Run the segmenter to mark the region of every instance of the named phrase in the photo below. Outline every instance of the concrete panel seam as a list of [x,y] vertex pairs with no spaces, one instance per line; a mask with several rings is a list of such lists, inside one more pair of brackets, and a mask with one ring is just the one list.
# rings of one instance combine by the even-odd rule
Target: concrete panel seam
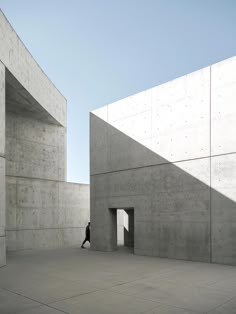
[[[19,176],[6,175],[6,177],[18,178],[27,179],[37,180],[53,182],[59,182],[68,183],[63,180],[47,179],[35,177],[31,177]],[[81,184],[79,183],[73,183],[76,184]]]
[[229,152],[231,153],[227,153],[215,154],[208,157],[212,157],[211,158],[224,156],[236,154],[236,152]]
[[[6,231],[25,231],[46,230],[57,230],[72,229],[82,229],[86,228],[82,226],[75,227],[71,226],[73,227],[63,227],[59,228],[55,227],[47,228],[31,228],[15,229],[6,229]],[[4,237],[6,236],[1,236]]]
[[210,134],[209,143],[210,147],[209,149],[210,153],[210,157],[209,161],[210,165],[210,174],[209,172],[210,180],[210,197],[209,201],[210,203],[209,214],[210,224],[209,222],[210,242],[210,263],[212,263],[212,195],[211,191],[212,181],[212,174],[211,176],[212,168],[211,161],[212,153],[211,132],[212,134],[211,116],[211,110],[212,110],[211,106],[211,102],[212,94],[211,96],[212,90],[211,92],[212,76],[212,68],[210,65],[210,86],[209,84],[210,89],[209,93],[210,99],[210,126],[209,130]]
[[167,162],[155,164],[140,166],[138,167],[128,168],[116,170],[105,172],[91,174],[90,176],[94,176],[113,173],[126,171],[130,170],[134,170],[138,169],[154,167],[159,166],[171,164],[182,163],[182,162],[198,160],[207,159],[211,157],[209,156],[203,156],[205,157],[201,157],[189,159],[179,160],[180,161]]
[[218,157],[223,156],[236,154],[236,152],[229,152],[231,153],[226,153],[218,154],[195,158],[190,159],[186,159],[182,160],[169,162],[163,163],[154,164],[141,166],[140,167],[128,168],[116,170],[105,172],[90,174],[90,177],[95,176],[102,175],[119,172],[130,170],[134,170],[138,169],[154,167],[159,166],[171,164],[175,164],[190,161],[206,159],[209,159],[213,157]]

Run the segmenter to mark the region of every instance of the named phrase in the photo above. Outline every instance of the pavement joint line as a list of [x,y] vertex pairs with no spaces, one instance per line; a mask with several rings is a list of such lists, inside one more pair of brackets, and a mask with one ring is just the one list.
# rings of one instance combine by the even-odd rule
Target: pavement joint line
[[184,310],[185,312],[185,310],[189,311],[189,310],[193,312],[195,314],[207,314],[205,313],[194,310],[186,309],[187,308],[178,307],[174,305],[165,304],[163,303],[159,303],[159,305],[151,309],[147,310],[146,310],[140,314],[143,314],[148,313],[150,310],[157,309],[163,305],[165,306],[169,306],[174,308]]
[[[36,302],[42,306],[45,306],[59,311],[60,312],[67,314],[71,314],[70,313],[63,310],[57,308],[50,305],[50,303],[44,303],[35,299],[31,298],[27,296],[14,291],[10,290],[6,288],[1,288],[1,289],[12,293],[19,296],[23,297],[32,301]],[[32,310],[34,308],[37,308],[37,306],[32,306]],[[59,300],[54,303],[59,302],[60,302],[60,300]]]
[[[158,303],[160,307],[162,305],[170,306],[174,307],[178,309],[181,309],[189,311],[190,310],[197,313],[203,313],[201,312],[187,308],[179,307],[172,304],[166,303],[160,302],[162,301],[157,301],[157,305]],[[153,301],[153,300],[138,296],[136,296],[140,293],[138,292],[135,293],[131,295],[128,295],[128,297],[133,297],[139,299],[156,303],[156,301]],[[211,312],[211,311],[221,307],[222,306],[227,303],[236,298],[236,294],[235,296],[226,301],[212,309],[206,312],[206,314]],[[108,291],[113,288],[118,286],[125,285],[126,283],[122,283],[124,284],[118,284],[113,286],[106,289],[99,289],[102,290],[108,290]],[[138,279],[136,279],[132,281],[127,282],[127,285],[129,283],[149,278],[149,276],[147,277],[142,277]],[[127,296],[127,295],[119,291],[114,291],[119,294]],[[155,308],[157,308],[155,307],[153,308],[141,313],[143,314]],[[158,306],[156,307],[158,308]]]
[[236,296],[235,296],[233,297],[219,305],[215,307],[207,312],[205,313],[207,314],[208,313],[212,313],[210,312],[216,310],[216,309],[221,307],[234,299],[236,299]]
[[[98,291],[108,291],[113,288],[117,286],[126,284],[136,281],[140,280],[145,279],[145,278],[146,277],[142,278],[131,281],[124,283],[118,284],[110,287],[104,288],[99,288],[92,291],[87,292],[76,295],[75,295],[61,299],[58,301],[47,303],[50,304],[54,304],[54,303],[70,299],[75,298],[79,296],[90,294],[91,294]],[[120,294],[122,294],[116,291],[112,291],[111,292]],[[79,280],[78,281],[79,283]]]
[[138,299],[147,301],[159,304],[160,306],[164,305],[165,306],[169,306],[184,310],[188,311],[192,311],[196,313],[197,314],[204,314],[201,310],[201,312],[194,310],[191,309],[186,307],[187,308],[183,307],[177,307],[177,306],[170,303],[165,303],[161,301],[155,301],[142,297],[139,296]]
[[[192,309],[190,304],[190,308],[186,308],[180,307],[170,303],[173,300],[167,300],[164,303],[163,300],[157,300],[154,298],[149,298],[149,296],[145,295],[145,291],[136,291],[134,294],[128,295],[123,291],[122,293],[122,285],[126,290],[126,285],[128,285],[137,282],[150,279],[154,277],[157,282],[161,279],[166,281],[165,276],[172,273],[176,271],[185,272],[185,270],[190,271],[192,267],[186,269],[186,266],[194,266],[193,270],[198,264],[203,265],[208,265],[207,269],[212,267],[212,265],[206,263],[192,262],[188,261],[182,265],[176,264],[165,265],[164,268],[162,264],[158,265],[162,268],[159,271],[152,271],[145,274],[138,274],[134,273],[134,277],[129,280],[121,282],[115,282],[117,277],[119,281],[119,273],[122,269],[117,268],[113,271],[109,272],[112,278],[115,278],[114,282],[108,280],[108,284],[111,284],[111,286],[106,286],[102,288],[98,288],[94,287],[94,290],[87,292],[82,293],[61,299],[53,301],[53,302],[44,303],[21,294],[2,287],[2,289],[9,292],[20,296],[36,302],[38,304],[31,308],[36,308],[40,306],[46,306],[53,309],[66,314],[70,314],[56,307],[56,302],[60,303],[61,301],[68,300],[87,294],[92,295],[93,293],[100,292],[103,294],[110,293],[116,296],[121,295],[132,300],[132,298],[140,301],[144,300],[150,302],[151,306],[149,310],[145,310],[145,311],[141,313],[147,313],[151,311],[159,306],[168,306],[184,310],[193,311],[193,313],[203,313],[203,311],[199,311],[199,309]],[[220,290],[219,293],[229,298],[222,300],[222,303],[217,305],[213,303],[211,308],[205,309],[204,313],[210,313],[216,309],[219,308],[235,299],[236,299],[236,294],[233,296],[227,296],[227,294]],[[121,287],[121,291],[111,290],[116,287]],[[214,281],[213,285],[219,281],[221,281],[221,279],[216,280],[218,281]],[[224,265],[217,265],[216,272],[218,268]],[[195,287],[200,291],[201,291],[201,287]],[[144,287],[145,289],[145,284],[148,285],[148,282],[144,282]],[[150,267],[155,266],[151,262]],[[205,287],[208,288],[208,284],[204,284]],[[90,253],[88,250],[84,253]],[[75,280],[79,283],[80,283],[80,280]],[[87,254],[83,256],[89,256]],[[115,257],[114,253],[112,257]],[[93,289],[92,282],[91,284]],[[124,275],[124,279],[126,278]]]
[[144,314],[149,312],[155,309],[157,309],[163,304],[158,304],[158,306],[156,306],[147,310],[146,310],[140,314]]
[[81,296],[94,293],[95,292],[102,290],[103,289],[99,289],[95,290],[87,292],[82,293],[75,295],[69,296],[71,297],[66,297],[57,301],[55,301],[47,303],[47,305],[55,304],[55,303],[71,299]]
[[[91,294],[98,291],[109,291],[115,293],[117,293],[121,295],[125,295],[117,291],[110,291],[111,289],[115,287],[120,286],[131,283],[137,281],[149,278],[149,276],[144,276],[146,277],[141,277],[137,279],[132,280],[127,282],[117,284],[113,286],[105,288],[99,288],[92,291],[87,292],[76,295],[75,295],[61,299],[57,301],[53,302],[49,302],[48,304],[53,304],[58,302],[67,300],[78,297],[79,296],[90,294]],[[156,301],[152,301],[150,302],[154,302]],[[78,281],[79,283],[79,280]]]

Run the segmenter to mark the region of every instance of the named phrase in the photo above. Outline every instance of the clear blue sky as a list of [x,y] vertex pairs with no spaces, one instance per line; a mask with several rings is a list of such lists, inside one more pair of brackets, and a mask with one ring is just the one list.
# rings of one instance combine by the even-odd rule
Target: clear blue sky
[[89,112],[97,108],[143,90],[165,82],[226,58],[236,55],[236,0],[82,0],[0,0],[0,6],[22,40],[43,69],[68,100],[68,138],[67,142],[68,172],[68,181],[89,183]]

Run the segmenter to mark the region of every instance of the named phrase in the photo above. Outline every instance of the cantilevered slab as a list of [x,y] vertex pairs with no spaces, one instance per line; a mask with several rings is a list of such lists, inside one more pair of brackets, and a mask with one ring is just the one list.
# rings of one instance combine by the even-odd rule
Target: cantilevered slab
[[31,55],[17,35],[0,9],[0,39],[1,43],[0,48],[0,60],[5,66],[11,74],[15,77],[25,90],[29,92],[36,102],[40,104],[44,110],[60,124],[66,127],[66,100],[49,79],[42,70]]

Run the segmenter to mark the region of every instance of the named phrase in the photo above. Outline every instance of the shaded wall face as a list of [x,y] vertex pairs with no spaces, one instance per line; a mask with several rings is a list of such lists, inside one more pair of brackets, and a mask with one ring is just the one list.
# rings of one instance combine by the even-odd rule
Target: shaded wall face
[[89,220],[89,185],[72,184],[64,182],[66,169],[66,129],[60,126],[51,124],[15,113],[7,112],[6,117],[6,221],[7,250],[12,250],[38,248],[53,248],[79,245],[82,241],[84,237],[84,230],[86,225]]
[[[30,54],[0,10],[0,36],[1,40],[0,51],[0,267],[6,263],[5,252],[5,232],[7,236],[7,246],[9,250],[36,248],[50,248],[77,245],[83,240],[85,227],[89,219],[89,185],[73,184],[64,182],[66,177],[66,100],[54,86]],[[5,200],[7,206],[5,211]],[[7,187],[5,192],[5,182]]]
[[64,181],[66,176],[66,129],[62,127],[31,118],[26,118],[22,115],[9,112],[6,113],[6,175],[11,176],[17,176],[55,180]]
[[7,242],[7,249],[11,250],[39,248],[54,248],[80,245],[84,237],[85,227],[89,219],[89,185],[75,184],[56,181],[34,179],[6,176],[7,198],[7,224],[6,228]]
[[[210,179],[209,175],[210,163],[208,158],[198,160],[186,161],[179,167],[178,163],[171,163],[167,161],[161,165],[126,169],[91,176],[91,200],[92,248],[98,250],[110,250],[114,249],[112,224],[114,219],[110,214],[109,208],[134,208],[134,250],[136,254],[193,260],[210,262]],[[125,155],[131,155],[142,156],[144,149],[147,160],[154,159],[157,155],[132,139],[132,149],[127,145],[131,139],[113,128],[97,117],[91,116],[91,127],[95,134],[105,138],[105,134],[100,131],[106,129],[106,139],[108,139],[108,152],[113,142],[113,136],[120,136],[120,144],[117,148],[117,153],[122,151],[124,155],[123,163],[127,161]],[[196,178],[187,172],[195,173]]]
[[6,261],[5,248],[5,69],[4,65],[0,62],[0,267],[4,265],[5,265]]
[[119,208],[134,207],[135,215],[135,252],[141,254],[232,264],[236,264],[235,215],[236,211],[235,198],[235,179],[236,165],[235,160],[236,106],[236,58],[231,58],[207,68],[144,92],[99,109],[91,114],[90,145],[91,193],[91,222],[94,227],[92,242],[94,249],[103,250],[112,249],[110,219],[107,208]]
[[[208,67],[172,81],[145,91],[96,110],[92,112],[113,127],[113,142],[109,143],[110,155],[107,151],[108,143],[95,134],[91,134],[91,174],[119,170],[127,167],[132,168],[163,163],[163,159],[172,162],[205,157],[209,157],[210,151],[210,67]],[[146,158],[146,150],[139,148],[139,154],[135,154],[133,140],[134,140],[156,153]],[[130,141],[126,141],[125,151],[118,150],[116,146],[123,145],[121,136],[115,133],[120,131],[130,138]],[[101,158],[93,159],[93,151],[98,152]]]
[[66,100],[55,87],[42,70],[27,49],[13,29],[1,11],[0,12],[0,36],[1,40],[0,51],[0,60],[12,74],[32,96],[52,117],[62,125],[66,127]]

